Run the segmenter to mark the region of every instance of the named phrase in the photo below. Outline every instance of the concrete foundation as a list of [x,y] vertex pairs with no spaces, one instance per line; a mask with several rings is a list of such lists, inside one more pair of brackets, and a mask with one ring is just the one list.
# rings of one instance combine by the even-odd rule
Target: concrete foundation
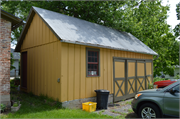
[[[96,102],[96,97],[93,97],[89,98],[79,99],[68,101],[62,102],[62,106],[66,108],[75,109],[79,109],[77,108],[81,109],[82,107],[82,103],[86,102],[90,102],[88,101],[92,102]],[[108,98],[108,104],[111,103],[113,103],[113,94],[110,94]]]
[[9,109],[11,106],[10,99],[10,95],[1,95],[1,103],[5,104]]

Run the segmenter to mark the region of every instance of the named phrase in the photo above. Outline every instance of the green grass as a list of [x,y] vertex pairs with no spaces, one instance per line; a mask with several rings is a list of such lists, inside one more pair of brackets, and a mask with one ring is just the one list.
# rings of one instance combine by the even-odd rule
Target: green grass
[[100,115],[96,113],[91,113],[84,111],[83,111],[80,109],[65,109],[61,107],[61,103],[53,100],[54,99],[48,98],[46,97],[48,96],[34,96],[31,92],[30,94],[24,93],[16,93],[18,92],[14,89],[10,89],[15,93],[10,95],[16,99],[19,99],[21,104],[21,108],[15,113],[8,113],[7,115],[3,114],[1,114],[1,118],[113,118],[112,116],[102,115]]
[[115,110],[111,110],[111,112],[115,113],[116,111]]
[[131,113],[135,112],[131,109],[128,109],[129,114],[130,113]]
[[100,115],[95,113],[90,113],[83,111],[79,109],[74,110],[70,109],[59,109],[47,110],[41,111],[37,109],[36,112],[32,111],[28,112],[26,112],[27,110],[22,111],[22,109],[17,112],[13,114],[11,113],[6,116],[4,115],[3,114],[2,119],[3,117],[10,118],[112,118],[112,117],[104,115]]
[[132,101],[128,101],[124,104],[130,104],[130,106]]

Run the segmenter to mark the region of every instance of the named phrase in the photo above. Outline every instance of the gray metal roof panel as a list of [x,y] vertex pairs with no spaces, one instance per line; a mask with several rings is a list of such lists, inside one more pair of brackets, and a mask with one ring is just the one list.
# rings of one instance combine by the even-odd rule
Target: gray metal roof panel
[[61,42],[77,43],[86,45],[97,45],[100,47],[108,47],[106,48],[121,50],[135,52],[147,54],[158,55],[158,54],[151,49],[135,37],[129,33],[124,32],[120,32],[116,30],[100,25],[83,20],[65,15],[55,12],[35,7],[33,7],[34,9],[40,16],[58,36],[63,41]]

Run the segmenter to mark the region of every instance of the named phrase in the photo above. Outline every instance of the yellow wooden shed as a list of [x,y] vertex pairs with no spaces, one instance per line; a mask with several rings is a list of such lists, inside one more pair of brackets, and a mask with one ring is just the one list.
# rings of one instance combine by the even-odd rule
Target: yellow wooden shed
[[88,101],[95,101],[96,94],[94,90],[99,89],[105,89],[110,91],[109,102],[114,102],[132,97],[137,92],[148,88],[148,84],[152,82],[153,74],[153,56],[158,54],[144,44],[130,33],[122,32],[103,26],[83,20],[40,8],[32,7],[24,27],[17,45],[15,51],[21,53],[21,89],[25,91],[34,93],[36,95],[46,95],[62,102],[64,107],[81,107],[81,103]]

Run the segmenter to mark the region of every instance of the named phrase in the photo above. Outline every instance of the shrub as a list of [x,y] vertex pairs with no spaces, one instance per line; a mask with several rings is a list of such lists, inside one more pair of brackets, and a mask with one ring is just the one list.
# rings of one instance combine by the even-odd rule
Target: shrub
[[56,99],[56,108],[63,109],[64,109],[62,106],[62,102],[59,101],[59,99]]
[[148,89],[153,89],[153,83],[149,84],[148,85]]
[[20,86],[20,78],[14,78],[14,85],[18,86],[19,84]]
[[177,79],[180,79],[180,75],[177,75],[173,78]]
[[18,105],[19,104],[15,103],[14,102],[13,107],[18,107]]
[[1,106],[0,110],[3,111],[5,110],[6,106],[7,105],[1,104]]
[[164,78],[156,77],[153,79],[153,83],[159,81],[167,80],[167,77],[166,79]]

